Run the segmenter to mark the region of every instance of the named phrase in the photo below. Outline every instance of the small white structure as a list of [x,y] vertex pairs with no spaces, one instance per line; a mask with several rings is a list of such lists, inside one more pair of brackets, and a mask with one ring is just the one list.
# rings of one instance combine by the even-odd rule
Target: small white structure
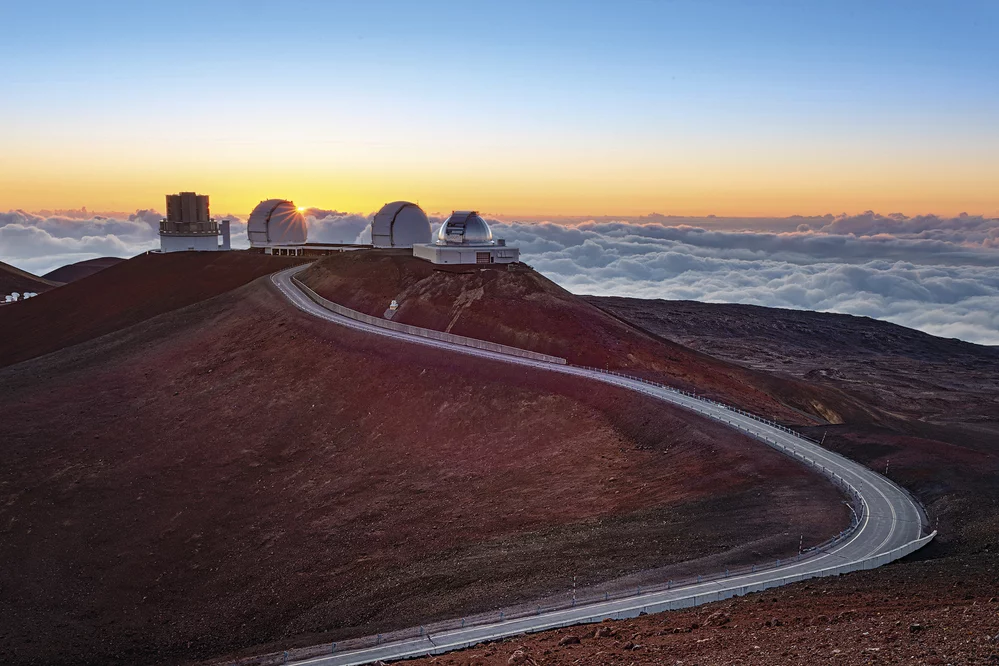
[[220,227],[209,215],[209,197],[191,192],[182,192],[177,194],[166,196],[167,217],[161,221],[159,233],[161,245],[161,252],[196,251],[211,251],[228,250],[230,245],[228,222],[224,222],[222,230],[222,241],[219,243]]
[[304,245],[307,240],[307,224],[304,216],[291,200],[272,199],[260,202],[251,213],[247,223],[247,232],[251,247],[282,247]]
[[431,242],[432,234],[432,228],[426,213],[416,204],[404,201],[397,201],[385,204],[372,220],[371,229],[371,237],[372,245],[377,248],[412,247],[416,244],[425,244]]
[[413,244],[413,256],[438,264],[507,264],[519,261],[519,248],[508,246],[503,239],[494,239],[491,229],[484,219],[475,211],[454,211],[442,224],[437,233],[436,242],[429,244]]

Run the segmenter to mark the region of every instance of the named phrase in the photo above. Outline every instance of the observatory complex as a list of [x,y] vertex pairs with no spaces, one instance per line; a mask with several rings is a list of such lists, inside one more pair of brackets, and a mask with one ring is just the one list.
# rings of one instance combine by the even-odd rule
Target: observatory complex
[[[468,265],[511,264],[519,261],[519,248],[507,246],[503,239],[495,239],[487,222],[475,211],[454,211],[439,227],[435,234],[428,216],[419,205],[406,201],[395,201],[384,205],[373,217],[370,225],[371,243],[308,243],[308,223],[302,209],[289,199],[275,198],[261,201],[252,211],[247,221],[247,235],[251,250],[270,255],[293,256],[322,256],[341,252],[368,249],[411,249],[414,257],[440,265]],[[160,224],[161,252],[230,250],[230,224],[228,220],[217,222],[209,216],[209,196],[188,192],[166,196],[167,216]]]
[[[230,249],[230,224],[228,219],[218,223],[210,217],[209,206],[209,197],[191,192],[183,192],[166,196],[167,217],[160,222],[159,233],[162,253],[183,251],[217,251]],[[218,241],[221,233],[221,243]]]
[[491,229],[484,219],[475,211],[455,211],[440,225],[434,243],[413,245],[413,256],[438,264],[507,264],[519,261],[519,248],[507,246],[504,239],[494,239]]

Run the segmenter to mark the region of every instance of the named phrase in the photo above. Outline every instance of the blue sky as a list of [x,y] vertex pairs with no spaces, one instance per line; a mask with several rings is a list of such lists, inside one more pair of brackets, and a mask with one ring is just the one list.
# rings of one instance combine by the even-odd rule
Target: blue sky
[[[905,212],[999,213],[999,193],[983,191],[999,171],[999,45],[999,3],[695,2],[392,2],[60,3],[7,3],[0,11],[6,44],[0,57],[0,85],[6,92],[0,120],[12,137],[0,176],[20,172],[0,194],[0,206],[36,206],[45,199],[42,180],[57,185],[51,206],[66,205],[80,192],[92,192],[91,207],[136,202],[147,195],[138,180],[183,180],[188,168],[236,210],[253,196],[226,182],[224,170],[250,184],[302,182],[300,198],[324,197],[319,180],[350,179],[356,207],[381,199],[389,188],[423,187],[432,201],[469,193],[493,203],[494,212],[554,212],[581,196],[594,214],[674,208],[683,213],[709,212],[712,197],[729,214],[851,212],[896,204]],[[119,166],[143,145],[159,165],[138,165],[134,181]],[[178,143],[201,142],[196,166]],[[481,165],[481,183],[467,173],[472,155]],[[271,166],[247,172],[255,155]],[[523,203],[500,190],[523,190]],[[688,196],[667,186],[680,180]],[[114,182],[122,192],[104,194]],[[335,200],[308,202],[333,207]]]

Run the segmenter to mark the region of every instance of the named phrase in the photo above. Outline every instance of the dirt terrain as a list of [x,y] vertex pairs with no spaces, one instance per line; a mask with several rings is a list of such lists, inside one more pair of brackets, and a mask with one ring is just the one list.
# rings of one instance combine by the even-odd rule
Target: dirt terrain
[[601,297],[586,297],[587,301],[648,331],[697,350],[752,368],[816,383],[855,395],[874,408],[867,415],[892,426],[913,418],[943,424],[954,422],[999,423],[999,349],[930,335],[890,323],[864,317],[836,314],[766,308],[760,306]]
[[[18,332],[10,357],[22,357],[90,335],[90,340],[0,370],[0,571],[0,663],[180,663],[317,643],[481,611],[567,591],[575,574],[581,587],[650,569],[669,572],[767,560],[797,551],[799,534],[813,544],[844,528],[848,515],[835,490],[790,461],[712,422],[617,389],[366,336],[313,319],[280,301],[266,278],[183,308],[187,302],[287,264],[236,254],[141,256],[39,298],[34,320],[0,318],[0,330]],[[79,302],[54,298],[84,285]]]
[[102,257],[78,262],[60,267],[44,275],[44,279],[65,283],[73,282],[125,261],[125,259],[114,257]]
[[925,504],[939,535],[930,545],[899,563],[830,580],[816,580],[695,609],[610,623],[604,628],[575,628],[507,641],[415,663],[456,664],[682,664],[686,666],[722,664],[999,664],[999,434],[996,349],[931,336],[867,318],[732,305],[590,297],[586,300],[656,334],[735,362],[835,387],[871,403],[873,410],[846,424],[807,429],[813,436],[825,437],[825,445],[885,473],[915,493]]
[[0,367],[44,354],[121,329],[162,313],[189,305],[228,291],[266,274],[297,263],[296,259],[235,251],[231,252],[188,252],[141,255],[103,270],[83,281],[75,282],[4,311],[0,319]]
[[39,277],[0,261],[0,296],[7,295],[15,291],[21,293],[26,291],[40,294],[60,286],[61,282]]
[[992,555],[899,564],[838,578],[815,580],[698,608],[570,628],[481,645],[466,651],[406,662],[415,666],[476,666],[600,664],[640,665],[653,664],[693,666],[801,664],[837,664],[848,666],[887,664],[945,665],[990,665],[999,662],[999,571]]
[[400,251],[347,252],[322,259],[302,275],[302,280],[326,298],[373,316],[383,316],[393,299],[400,305],[392,320],[495,342],[567,358],[570,363],[627,371],[701,393],[789,423],[810,424],[841,421],[866,407],[835,389],[825,390],[790,378],[781,379],[703,354],[627,324],[573,295],[522,264],[498,267],[438,267]]
[[835,389],[867,403],[872,408],[844,424],[804,429],[813,437],[825,438],[825,445],[884,473],[918,494],[940,526],[941,536],[927,549],[932,555],[976,551],[996,541],[999,534],[999,375],[999,349],[934,336],[873,319],[845,315],[764,308],[755,306],[587,297],[588,301],[651,331],[723,358]]

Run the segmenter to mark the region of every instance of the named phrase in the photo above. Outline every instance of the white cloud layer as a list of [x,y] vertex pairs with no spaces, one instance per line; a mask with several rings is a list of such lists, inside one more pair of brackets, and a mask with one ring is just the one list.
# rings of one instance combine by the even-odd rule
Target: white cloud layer
[[[494,233],[521,247],[524,260],[573,293],[740,303],[865,315],[890,321],[933,334],[999,346],[999,221],[970,216],[951,218],[865,215],[801,219],[792,231],[777,232],[732,228],[732,220],[707,219],[691,220],[657,217],[621,222],[534,223],[494,222]],[[791,219],[769,221],[773,228],[789,228]]]
[[[999,346],[999,221],[965,214],[954,218],[865,215],[760,219],[649,217],[616,220],[492,221],[495,235],[521,247],[523,260],[574,293],[743,303],[864,315],[887,320],[938,335]],[[127,257],[158,247],[157,228],[160,214],[151,210],[104,214],[82,211],[0,212],[0,260],[40,275],[64,264],[101,256]],[[370,216],[317,209],[306,210],[311,242],[369,243]],[[245,222],[230,215],[233,247],[247,247]]]

